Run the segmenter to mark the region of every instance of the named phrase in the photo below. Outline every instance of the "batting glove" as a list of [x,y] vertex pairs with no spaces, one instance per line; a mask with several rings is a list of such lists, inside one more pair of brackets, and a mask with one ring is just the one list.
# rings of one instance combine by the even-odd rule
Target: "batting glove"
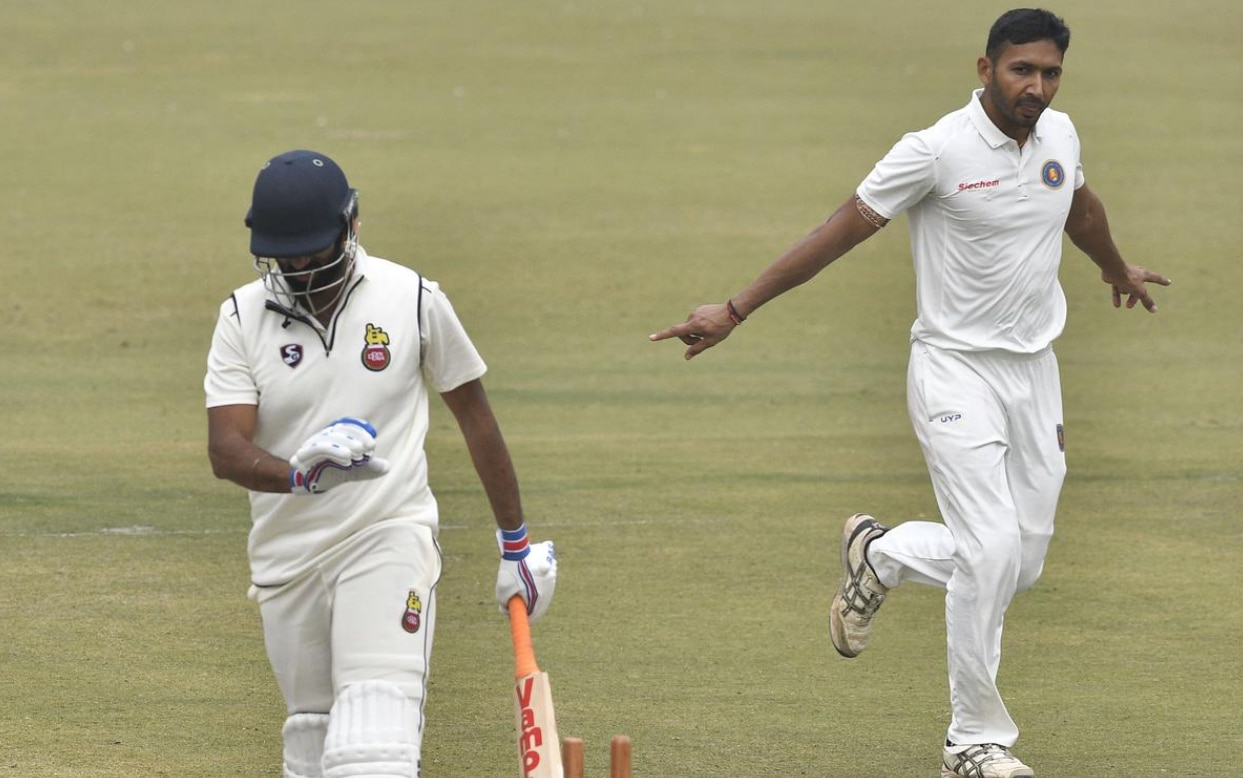
[[347,417],[335,421],[305,442],[289,461],[291,466],[290,477],[291,493],[298,495],[319,494],[344,483],[377,478],[388,472],[389,464],[387,460],[371,456],[375,446],[376,429],[364,420]]
[[501,557],[495,591],[501,612],[506,614],[508,601],[515,595],[521,596],[526,604],[531,623],[537,621],[549,608],[555,588],[557,571],[554,544],[550,540],[530,545],[525,524],[515,531],[497,529],[497,539],[501,552]]

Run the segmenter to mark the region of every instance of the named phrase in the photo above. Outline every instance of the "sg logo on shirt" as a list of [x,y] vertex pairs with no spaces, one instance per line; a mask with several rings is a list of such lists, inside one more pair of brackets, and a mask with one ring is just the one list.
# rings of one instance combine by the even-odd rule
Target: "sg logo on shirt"
[[281,347],[280,350],[282,361],[289,367],[294,368],[298,366],[303,358],[303,347],[299,344],[289,344]]

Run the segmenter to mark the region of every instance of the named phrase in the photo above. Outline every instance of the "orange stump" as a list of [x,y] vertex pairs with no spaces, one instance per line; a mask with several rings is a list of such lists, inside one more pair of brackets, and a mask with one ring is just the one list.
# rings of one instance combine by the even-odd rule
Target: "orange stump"
[[[576,737],[564,737],[561,745],[564,778],[585,778],[584,769],[584,740]],[[631,778],[631,742],[629,736],[619,735],[612,738],[610,753],[610,778]]]
[[617,735],[611,740],[610,778],[631,778],[631,742],[629,737],[624,735]]
[[584,778],[584,762],[583,739],[574,737],[565,737],[562,743],[562,759],[565,778]]

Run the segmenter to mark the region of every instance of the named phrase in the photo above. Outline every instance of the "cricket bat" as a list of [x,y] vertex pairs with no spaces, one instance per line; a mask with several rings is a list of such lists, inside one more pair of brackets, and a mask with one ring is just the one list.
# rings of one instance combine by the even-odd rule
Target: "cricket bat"
[[515,711],[520,773],[521,778],[563,778],[563,766],[549,679],[546,673],[540,671],[535,659],[526,605],[520,596],[514,596],[508,604],[515,663]]

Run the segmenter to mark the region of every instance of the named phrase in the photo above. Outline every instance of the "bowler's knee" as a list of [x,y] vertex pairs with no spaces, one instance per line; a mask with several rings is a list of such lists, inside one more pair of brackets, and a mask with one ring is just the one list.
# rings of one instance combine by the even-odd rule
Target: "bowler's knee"
[[1024,591],[1033,588],[1041,576],[1051,536],[1051,535],[1030,536],[1025,538],[1023,548],[1023,556],[1018,578],[1017,591]]
[[1033,588],[1041,576],[1043,569],[1043,561],[1032,564],[1025,563],[1020,569],[1016,590],[1020,592]]
[[990,535],[980,537],[973,543],[959,543],[956,552],[959,567],[967,569],[977,579],[988,582],[988,587],[1006,580],[1014,580],[1022,561],[1021,544],[1018,534],[998,532]]

